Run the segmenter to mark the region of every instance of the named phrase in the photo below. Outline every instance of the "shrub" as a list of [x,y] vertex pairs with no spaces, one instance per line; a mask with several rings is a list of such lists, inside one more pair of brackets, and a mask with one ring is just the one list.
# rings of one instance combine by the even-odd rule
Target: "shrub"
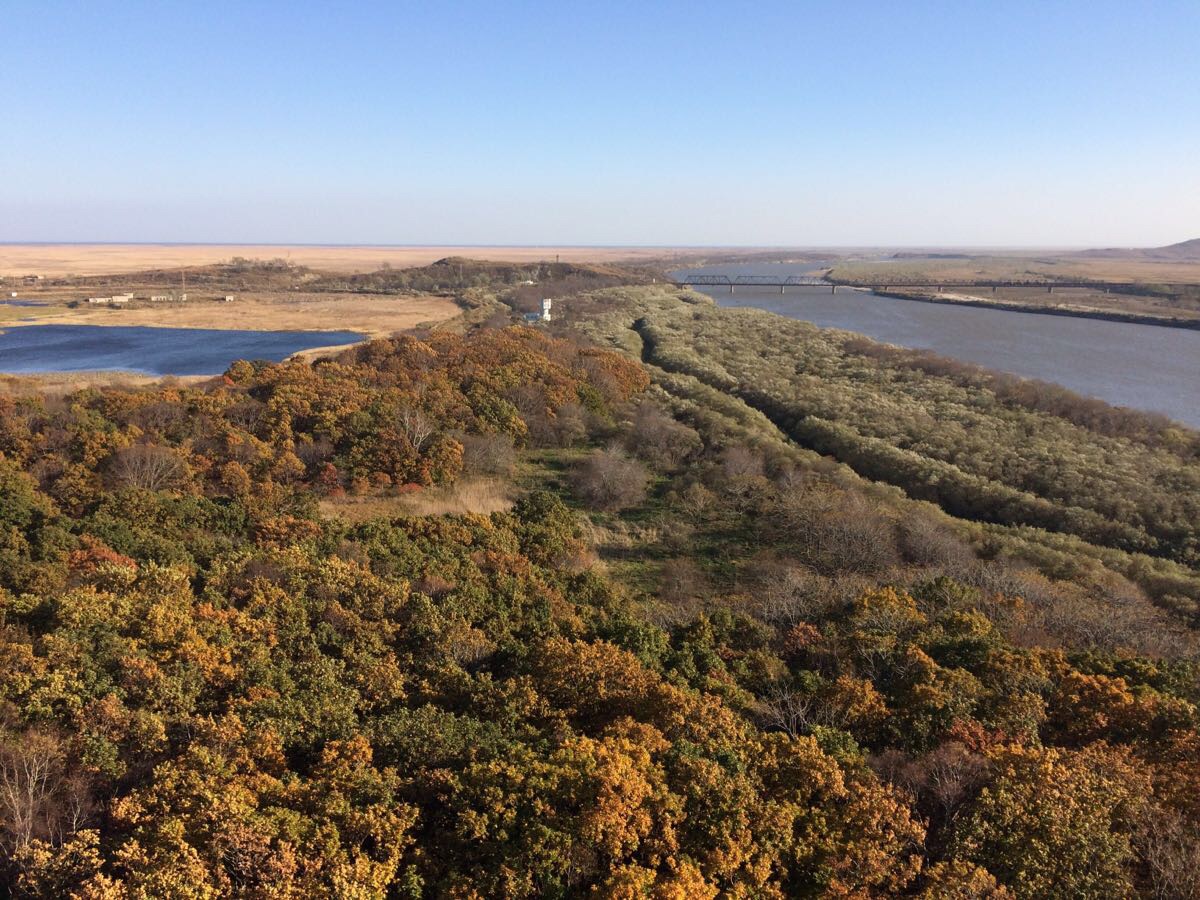
[[601,450],[591,454],[576,468],[573,478],[573,485],[580,498],[596,508],[608,511],[618,511],[638,504],[645,499],[649,477],[644,466],[618,452]]

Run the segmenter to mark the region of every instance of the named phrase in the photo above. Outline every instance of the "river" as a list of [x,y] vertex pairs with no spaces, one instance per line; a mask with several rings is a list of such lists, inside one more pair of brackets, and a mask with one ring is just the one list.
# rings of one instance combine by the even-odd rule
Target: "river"
[[237,359],[279,361],[301,350],[359,342],[364,336],[353,331],[255,331],[114,326],[63,325],[27,325],[0,330],[0,373],[19,373],[116,370],[149,375],[205,375],[222,373]]
[[[841,288],[833,295],[828,287],[788,287],[782,296],[779,288],[738,287],[732,295],[727,288],[703,288],[720,306],[757,308],[822,326],[852,331],[887,343],[921,349],[1025,377],[1049,381],[1115,405],[1163,413],[1180,422],[1200,429],[1200,330],[1112,322],[1101,320],[919,302]],[[798,265],[770,264],[716,266],[683,270],[674,274],[765,275],[801,275],[813,271],[814,263]]]

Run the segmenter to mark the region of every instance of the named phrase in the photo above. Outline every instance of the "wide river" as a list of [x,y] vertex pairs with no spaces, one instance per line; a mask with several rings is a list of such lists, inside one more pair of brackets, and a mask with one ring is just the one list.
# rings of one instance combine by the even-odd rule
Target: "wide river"
[[115,326],[57,325],[27,325],[0,330],[0,372],[15,373],[116,370],[152,375],[205,375],[222,373],[237,359],[280,361],[301,350],[359,342],[364,336],[352,331],[253,331]]
[[[1200,330],[1111,322],[1102,320],[916,302],[842,288],[832,295],[828,287],[788,287],[782,296],[779,288],[738,287],[732,295],[727,288],[703,288],[721,306],[758,308],[823,326],[856,332],[887,343],[922,349],[1025,377],[1053,382],[1116,405],[1160,412],[1193,427],[1200,427]],[[812,265],[758,264],[683,269],[677,274],[759,275],[802,275],[814,269]]]

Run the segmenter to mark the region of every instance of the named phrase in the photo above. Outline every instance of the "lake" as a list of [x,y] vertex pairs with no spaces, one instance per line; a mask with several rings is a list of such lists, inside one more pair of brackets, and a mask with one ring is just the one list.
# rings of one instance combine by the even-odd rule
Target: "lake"
[[352,331],[251,331],[112,326],[64,325],[32,325],[0,329],[0,372],[9,373],[116,370],[152,375],[205,375],[222,373],[237,359],[280,361],[300,350],[359,342],[365,336]]
[[[841,288],[833,295],[828,287],[788,288],[782,296],[779,288],[738,287],[732,295],[727,288],[703,288],[721,306],[758,308],[825,327],[853,331],[887,343],[921,349],[1025,377],[1049,381],[1115,405],[1160,412],[1190,426],[1200,428],[1200,331],[1072,317],[925,303]],[[764,264],[708,267],[683,270],[674,274],[798,275],[810,272],[815,264],[798,265]]]

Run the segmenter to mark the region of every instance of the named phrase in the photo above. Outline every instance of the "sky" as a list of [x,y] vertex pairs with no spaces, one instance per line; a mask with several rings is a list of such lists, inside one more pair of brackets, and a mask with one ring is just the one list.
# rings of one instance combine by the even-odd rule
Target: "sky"
[[1200,2],[1041,0],[1037,2],[594,2],[189,2],[3,0],[0,4],[0,111],[0,241],[272,242],[276,243],[873,246],[1154,246],[1200,236]]

